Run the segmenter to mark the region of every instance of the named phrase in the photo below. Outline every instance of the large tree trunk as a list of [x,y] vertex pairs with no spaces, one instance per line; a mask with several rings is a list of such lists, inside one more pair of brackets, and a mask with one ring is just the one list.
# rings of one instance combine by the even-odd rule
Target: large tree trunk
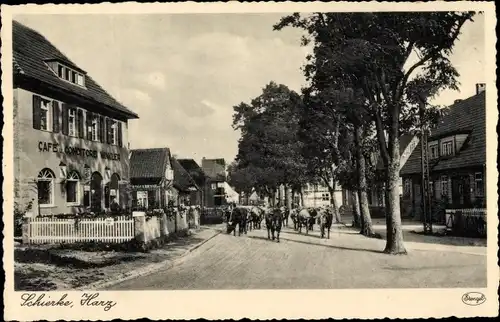
[[302,186],[299,191],[300,195],[300,200],[301,204],[300,207],[304,207],[304,197],[302,189]]
[[[394,254],[406,254],[407,252],[404,246],[401,216],[400,210],[399,181],[399,156],[396,160],[392,159],[387,170],[386,191],[385,197],[386,199],[386,214],[387,240],[386,247],[384,251],[385,253]],[[399,155],[399,141],[397,147]]]
[[359,197],[359,192],[358,190],[354,190],[353,193],[353,210],[352,208],[353,214],[353,227],[360,228],[361,228],[361,221]]
[[362,147],[362,137],[363,131],[361,127],[356,127],[355,130],[356,156],[358,186],[359,190],[359,195],[361,215],[361,229],[360,233],[366,236],[373,236],[375,235],[369,210],[369,206],[367,193],[366,172],[366,162],[363,154]]
[[[331,205],[333,209],[334,214],[336,219],[336,223],[342,223],[341,215],[336,201],[335,194],[335,189],[330,187],[328,187],[330,195]],[[335,187],[335,182],[334,185]]]
[[289,186],[285,185],[285,205],[289,211],[290,210],[292,209],[292,196],[291,198],[292,193],[291,190]]

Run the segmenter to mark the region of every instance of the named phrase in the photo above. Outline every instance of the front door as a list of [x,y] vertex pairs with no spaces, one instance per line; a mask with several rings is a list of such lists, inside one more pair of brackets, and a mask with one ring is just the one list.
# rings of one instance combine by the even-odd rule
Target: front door
[[458,177],[453,177],[452,182],[452,202],[454,207],[464,207],[470,204],[470,191],[469,176],[456,176]]
[[101,211],[102,209],[102,193],[103,195],[102,186],[102,176],[97,172],[92,173],[90,190],[91,198],[91,211]]

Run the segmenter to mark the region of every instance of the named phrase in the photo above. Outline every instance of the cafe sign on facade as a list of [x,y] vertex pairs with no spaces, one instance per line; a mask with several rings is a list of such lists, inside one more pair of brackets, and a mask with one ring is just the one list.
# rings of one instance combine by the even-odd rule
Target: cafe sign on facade
[[58,143],[53,143],[49,142],[39,141],[38,146],[39,152],[48,152],[64,154],[71,156],[79,156],[97,159],[100,154],[101,159],[104,159],[116,161],[120,161],[120,154],[103,151],[98,152],[97,150],[87,149],[77,147],[73,146],[64,146]]

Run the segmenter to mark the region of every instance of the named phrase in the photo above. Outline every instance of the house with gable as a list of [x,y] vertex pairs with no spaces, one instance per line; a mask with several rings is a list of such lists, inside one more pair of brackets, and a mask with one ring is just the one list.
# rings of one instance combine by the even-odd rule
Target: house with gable
[[130,177],[132,192],[133,208],[157,209],[164,208],[170,205],[176,206],[181,205],[191,205],[191,193],[200,191],[196,183],[189,174],[172,155],[169,148],[149,148],[147,149],[137,149],[131,150],[130,161]]
[[90,75],[53,45],[49,40],[36,31],[14,20],[12,25],[13,53],[13,103],[14,157],[14,196],[16,204],[24,208],[27,204],[32,203],[32,212],[36,215],[63,214],[85,212],[100,212],[110,208],[110,204],[114,201],[124,207],[128,207],[129,154],[128,120],[137,119],[138,115],[120,103],[94,81]]
[[227,173],[227,172],[225,159],[221,158],[213,159],[209,159],[202,157],[202,168],[203,172],[207,175],[212,193],[212,196],[206,199],[206,207],[214,207],[225,205],[227,201],[226,198]]
[[[486,198],[486,153],[485,84],[476,84],[476,95],[463,100],[456,100],[454,104],[444,110],[437,126],[432,131],[428,141],[430,192],[431,198],[434,203],[438,201],[444,203],[446,207],[455,209],[472,208],[485,208]],[[413,216],[420,217],[422,212],[421,177],[421,147],[419,143],[401,170],[400,174],[403,179],[403,198],[406,212],[411,212]]]
[[211,187],[208,176],[206,175],[202,169],[195,160],[191,159],[178,159],[178,161],[183,168],[188,172],[191,177],[195,182],[199,189],[200,190],[191,192],[191,204],[194,205],[206,206],[206,200],[211,197],[212,197],[213,193],[211,190]]

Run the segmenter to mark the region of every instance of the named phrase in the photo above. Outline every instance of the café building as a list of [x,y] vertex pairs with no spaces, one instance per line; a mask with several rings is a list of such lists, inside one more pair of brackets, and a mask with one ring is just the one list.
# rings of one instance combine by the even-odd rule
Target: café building
[[24,210],[31,201],[33,215],[77,213],[89,211],[98,212],[108,209],[115,202],[124,208],[130,204],[127,195],[129,176],[128,121],[139,116],[114,99],[83,70],[62,53],[41,34],[13,20],[13,57],[14,163],[14,194],[16,206]]

